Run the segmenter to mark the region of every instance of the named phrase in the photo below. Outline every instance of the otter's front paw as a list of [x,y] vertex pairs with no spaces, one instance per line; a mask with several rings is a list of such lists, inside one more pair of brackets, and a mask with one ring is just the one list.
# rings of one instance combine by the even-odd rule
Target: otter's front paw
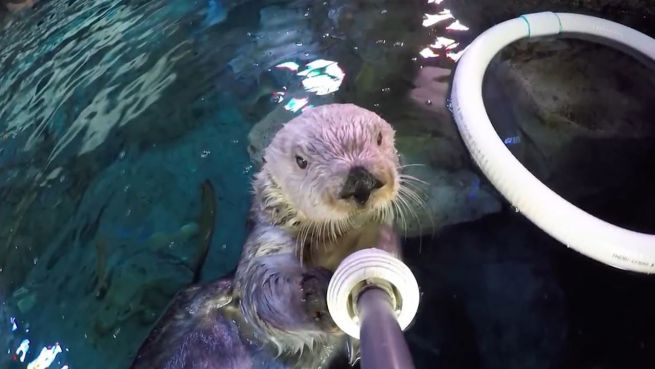
[[329,332],[337,332],[338,328],[332,319],[329,313],[326,300],[328,286],[332,273],[324,268],[312,268],[303,273],[303,277],[301,283],[302,300],[306,314],[312,319],[319,329]]

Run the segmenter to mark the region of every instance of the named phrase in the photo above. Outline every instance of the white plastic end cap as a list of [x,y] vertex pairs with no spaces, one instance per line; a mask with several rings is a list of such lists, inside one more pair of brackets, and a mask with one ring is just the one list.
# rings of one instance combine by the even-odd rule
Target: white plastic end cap
[[351,309],[352,304],[351,295],[355,300],[358,296],[352,296],[354,290],[359,288],[362,282],[380,280],[388,282],[394,287],[399,305],[396,314],[400,328],[404,330],[409,326],[417,313],[420,296],[418,284],[410,269],[400,260],[387,252],[376,248],[370,248],[357,251],[344,259],[335,272],[329,283],[327,294],[327,305],[332,318],[339,328],[351,337],[359,339],[360,329],[360,321],[355,310]]

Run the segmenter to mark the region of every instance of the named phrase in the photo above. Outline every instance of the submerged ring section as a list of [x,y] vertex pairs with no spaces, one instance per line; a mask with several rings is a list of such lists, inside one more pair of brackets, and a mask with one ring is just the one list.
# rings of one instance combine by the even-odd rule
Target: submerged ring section
[[602,220],[574,206],[541,182],[518,161],[505,145],[494,129],[485,109],[482,94],[483,77],[488,66],[494,56],[507,45],[524,38],[557,35],[587,38],[591,36],[603,43],[609,41],[608,46],[624,46],[655,61],[655,39],[633,29],[611,21],[596,17],[569,13],[540,12],[526,15],[500,23],[481,34],[466,48],[457,65],[452,86],[451,100],[453,115],[462,138],[472,157],[488,179],[505,198],[533,223],[558,241],[584,255],[607,265],[621,269],[650,274],[655,272],[655,235],[637,232],[622,228]]

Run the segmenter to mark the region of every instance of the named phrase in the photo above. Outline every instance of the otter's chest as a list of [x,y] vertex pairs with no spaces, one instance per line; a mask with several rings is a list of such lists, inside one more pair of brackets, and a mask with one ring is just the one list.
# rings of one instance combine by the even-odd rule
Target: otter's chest
[[371,247],[375,247],[377,239],[377,226],[373,224],[367,224],[352,230],[336,240],[331,242],[316,242],[311,245],[311,251],[309,261],[311,265],[322,267],[334,271],[344,258],[358,250]]

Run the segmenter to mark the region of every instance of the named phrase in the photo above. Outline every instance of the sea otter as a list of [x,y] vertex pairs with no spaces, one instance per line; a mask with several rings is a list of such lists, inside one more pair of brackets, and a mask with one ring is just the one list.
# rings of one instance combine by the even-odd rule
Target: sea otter
[[375,246],[378,225],[391,223],[407,203],[403,196],[405,177],[400,175],[399,159],[394,143],[394,131],[390,124],[373,112],[351,104],[331,104],[308,109],[287,123],[278,131],[265,151],[261,170],[254,176],[254,197],[250,216],[252,227],[233,275],[211,283],[196,285],[178,293],[137,353],[131,369],[291,369],[329,368],[348,356],[351,365],[358,358],[357,344],[338,329],[330,317],[325,300],[329,278],[343,258],[361,248]]

